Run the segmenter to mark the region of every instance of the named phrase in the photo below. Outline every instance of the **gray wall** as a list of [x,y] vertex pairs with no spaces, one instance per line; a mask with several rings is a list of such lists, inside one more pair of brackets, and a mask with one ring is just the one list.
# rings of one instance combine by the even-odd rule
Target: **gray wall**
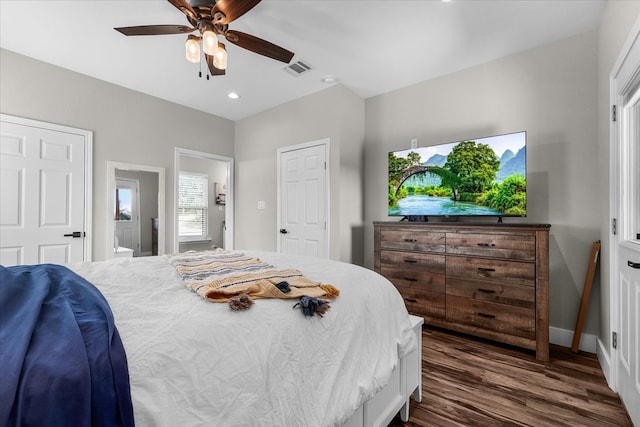
[[0,50],[0,109],[2,113],[94,131],[93,160],[93,260],[105,260],[107,208],[106,160],[161,167],[166,168],[166,251],[170,252],[174,241],[174,188],[173,184],[174,146],[231,157],[233,156],[234,128],[233,122],[70,71],[4,50]]
[[610,252],[608,242],[610,235],[610,226],[609,203],[610,194],[609,179],[610,164],[609,147],[610,115],[610,105],[609,94],[610,74],[632,27],[640,17],[640,1],[609,1],[607,5],[599,30],[598,47],[598,94],[599,98],[597,116],[598,129],[597,148],[596,154],[597,164],[599,202],[593,207],[599,212],[599,225],[603,243],[600,260],[600,269],[601,285],[599,306],[600,310],[600,326],[599,337],[602,341],[606,350],[610,352],[611,339],[610,314],[610,265],[609,260]]
[[[387,155],[388,151],[409,148],[411,138],[417,137],[421,146],[523,130],[527,131],[528,218],[524,219],[504,219],[509,222],[550,223],[550,322],[552,326],[570,330],[574,329],[592,242],[600,238],[597,145],[597,32],[589,32],[559,42],[504,58],[366,100],[365,201],[365,264],[373,266],[373,220],[387,220]],[[596,285],[584,332],[594,334],[598,331],[598,289]]]
[[[235,185],[235,240],[236,248],[248,248],[276,251],[277,245],[277,148],[284,147],[326,138],[330,138],[330,258],[358,264],[362,264],[363,196],[363,181],[364,101],[340,84],[325,90],[282,105],[236,122],[235,157],[236,178]],[[258,199],[266,202],[265,210],[257,210]]]

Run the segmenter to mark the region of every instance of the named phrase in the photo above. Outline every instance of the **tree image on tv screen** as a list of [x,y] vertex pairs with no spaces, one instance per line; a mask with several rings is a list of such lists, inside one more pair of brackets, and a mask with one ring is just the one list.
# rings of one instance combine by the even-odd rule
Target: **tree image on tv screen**
[[501,160],[490,146],[472,141],[464,141],[455,145],[447,155],[434,155],[423,162],[419,153],[414,151],[409,152],[405,158],[396,156],[393,152],[389,152],[389,212],[403,214],[425,214],[423,213],[454,215],[503,215],[518,216],[526,214],[526,178],[523,172],[525,151],[523,146],[516,155],[510,150],[506,150]]

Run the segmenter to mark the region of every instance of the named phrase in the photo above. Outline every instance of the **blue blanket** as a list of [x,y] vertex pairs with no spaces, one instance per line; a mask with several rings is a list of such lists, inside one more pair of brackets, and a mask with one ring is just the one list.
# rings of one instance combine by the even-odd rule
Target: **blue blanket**
[[89,282],[63,266],[45,264],[32,266],[0,267],[0,426],[134,426],[126,355],[107,302],[101,293]]

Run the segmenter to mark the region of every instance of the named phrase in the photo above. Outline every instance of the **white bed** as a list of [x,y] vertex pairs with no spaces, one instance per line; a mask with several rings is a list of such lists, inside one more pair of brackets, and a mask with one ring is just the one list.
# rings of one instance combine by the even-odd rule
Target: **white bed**
[[420,398],[420,367],[419,325],[410,319],[400,295],[386,279],[372,271],[345,263],[264,252],[241,251],[280,268],[297,268],[308,278],[337,286],[341,295],[330,302],[332,308],[322,317],[305,317],[299,309],[292,309],[297,300],[260,299],[247,311],[232,311],[227,304],[208,302],[187,288],[166,256],[141,258],[118,258],[106,262],[77,264],[70,267],[98,287],[110,305],[127,354],[135,419],[138,426],[306,426],[375,425],[388,422],[401,408],[403,418],[408,417],[408,400],[411,393]]

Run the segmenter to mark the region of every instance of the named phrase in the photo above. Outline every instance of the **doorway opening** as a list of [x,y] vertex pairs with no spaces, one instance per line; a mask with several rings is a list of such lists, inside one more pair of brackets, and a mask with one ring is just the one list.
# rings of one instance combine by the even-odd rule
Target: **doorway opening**
[[176,195],[174,216],[175,220],[174,252],[178,253],[190,250],[203,250],[216,248],[233,249],[233,210],[234,206],[233,191],[233,158],[214,154],[176,147],[175,152],[175,161],[174,194]]
[[[165,169],[153,166],[107,161],[107,207],[108,211],[106,229],[106,259],[115,257],[163,255],[166,251],[165,244],[166,229],[165,210]],[[138,243],[129,243],[128,238],[132,235],[133,221],[127,220],[127,216],[134,216],[133,211],[136,211],[137,222],[136,233]],[[130,187],[132,182],[137,182],[139,189],[137,197],[133,193]],[[139,203],[135,204],[135,198],[139,198]],[[119,206],[122,202],[127,206]],[[130,203],[129,198],[134,199]]]

